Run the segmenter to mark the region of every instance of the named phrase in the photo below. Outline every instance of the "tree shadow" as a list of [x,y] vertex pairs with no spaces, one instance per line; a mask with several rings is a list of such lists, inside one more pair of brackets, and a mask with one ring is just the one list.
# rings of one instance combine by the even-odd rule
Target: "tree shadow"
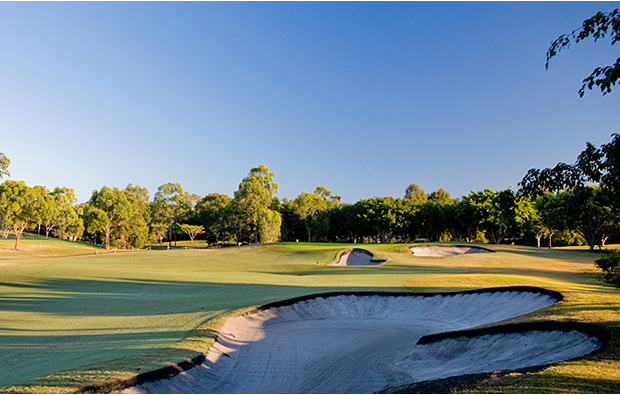
[[[0,387],[70,369],[77,369],[92,364],[100,366],[103,362],[127,358],[128,371],[132,371],[137,356],[158,349],[166,349],[165,354],[174,353],[174,345],[192,335],[211,337],[217,335],[208,331],[196,333],[195,328],[220,315],[247,307],[249,302],[258,305],[311,294],[339,291],[375,291],[386,287],[345,287],[277,285],[132,279],[127,278],[77,279],[35,279],[28,283],[1,283],[0,308],[2,323],[0,330]],[[48,317],[54,320],[52,324],[43,324],[33,321],[33,317]],[[180,327],[187,327],[187,330],[169,330]],[[75,327],[67,327],[72,322],[78,322]],[[195,351],[187,350],[186,355],[195,354]],[[67,386],[66,377],[63,386]]]

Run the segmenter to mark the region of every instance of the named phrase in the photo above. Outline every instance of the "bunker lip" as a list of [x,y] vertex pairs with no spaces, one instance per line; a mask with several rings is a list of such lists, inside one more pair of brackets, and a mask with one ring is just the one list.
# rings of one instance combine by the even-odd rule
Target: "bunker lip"
[[487,335],[517,333],[522,333],[534,331],[557,331],[566,332],[577,331],[597,339],[602,344],[601,348],[607,345],[610,339],[610,332],[603,327],[593,324],[569,321],[568,322],[554,321],[536,321],[532,322],[498,325],[482,328],[478,328],[432,334],[421,337],[416,344],[421,345],[429,344],[448,339],[456,339],[460,337],[471,338]]
[[482,253],[491,253],[495,252],[484,247],[472,245],[444,244],[416,244],[408,247],[408,248],[414,256],[423,257],[439,257],[459,255],[463,254]]
[[[577,331],[596,339],[604,346],[609,341],[609,333],[603,328],[596,325],[571,322],[540,321],[536,322],[493,326],[477,329],[470,329],[432,334],[424,336],[419,339],[418,344],[428,344],[442,340],[463,337],[473,338],[487,334],[520,333],[535,331]],[[271,309],[276,309],[319,298],[326,298],[350,295],[354,296],[425,297],[467,295],[510,292],[520,292],[541,294],[549,297],[557,303],[564,298],[560,293],[542,288],[526,286],[513,286],[450,292],[427,293],[365,291],[335,292],[312,294],[266,304],[255,308],[236,318],[256,314]],[[116,390],[173,377],[182,372],[191,369],[205,361],[205,355],[201,354],[194,358],[175,365],[153,371],[140,374],[129,380],[100,386],[83,387],[78,391],[90,393]],[[466,375],[454,375],[441,380],[447,380],[463,376],[476,376],[477,374],[468,374]],[[506,371],[514,371],[518,369],[506,369]],[[579,358],[584,355],[581,355],[571,359]],[[414,383],[415,384],[424,382],[424,380]]]
[[352,248],[343,250],[338,253],[336,261],[329,264],[328,266],[372,266],[381,264],[387,261],[384,259],[375,259],[374,254],[367,250],[359,248]]
[[[473,338],[479,336],[510,333],[520,333],[536,331],[559,331],[563,332],[578,331],[596,339],[601,343],[600,347],[590,353],[568,359],[564,361],[577,360],[599,352],[608,345],[610,338],[610,332],[604,327],[594,324],[571,321],[567,322],[551,321],[536,321],[523,323],[499,325],[485,328],[448,332],[428,335],[420,338],[417,344],[421,345],[433,343],[448,339],[455,339],[461,337]],[[499,377],[514,373],[536,373],[556,364],[558,362],[529,366],[522,368],[460,375],[421,381],[401,386],[384,388],[380,393],[405,394],[434,394],[463,393],[466,389],[491,377]]]
[[301,302],[319,298],[326,298],[343,295],[364,296],[384,296],[397,297],[401,296],[408,297],[423,297],[446,296],[479,294],[486,293],[517,292],[537,293],[549,296],[558,302],[564,299],[563,295],[559,292],[550,290],[544,288],[529,286],[509,286],[507,287],[496,287],[477,289],[462,291],[436,292],[435,293],[375,291],[349,291],[331,292],[311,294],[270,303],[255,308],[242,315],[250,315],[265,310],[292,305]]

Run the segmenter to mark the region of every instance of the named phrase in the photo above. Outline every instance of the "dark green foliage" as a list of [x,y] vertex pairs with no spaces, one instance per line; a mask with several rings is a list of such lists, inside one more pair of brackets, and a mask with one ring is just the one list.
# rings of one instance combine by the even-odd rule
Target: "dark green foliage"
[[596,266],[597,266],[603,271],[603,275],[605,280],[617,286],[620,286],[620,251],[614,250],[604,254],[600,258],[595,261]]
[[[620,10],[616,9],[608,13],[599,12],[591,18],[585,20],[580,28],[559,37],[553,42],[548,50],[546,66],[548,68],[550,59],[557,55],[564,48],[569,49],[572,40],[576,43],[593,36],[595,42],[609,33],[611,37],[611,44],[613,45],[620,41]],[[595,68],[591,75],[583,80],[583,84],[579,92],[579,96],[583,96],[586,88],[590,90],[595,86],[599,87],[603,95],[609,93],[620,77],[620,59],[619,57],[613,65]]]

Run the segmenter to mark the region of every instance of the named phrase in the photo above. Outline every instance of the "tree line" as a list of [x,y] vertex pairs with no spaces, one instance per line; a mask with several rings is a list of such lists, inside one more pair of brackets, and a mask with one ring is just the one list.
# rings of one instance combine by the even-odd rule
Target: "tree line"
[[[170,242],[178,237],[193,240],[198,237],[213,245],[287,241],[372,242],[376,243],[457,240],[486,243],[530,240],[540,248],[542,239],[547,239],[549,247],[554,243],[585,243],[593,249],[620,233],[620,136],[614,133],[612,141],[597,148],[589,142],[574,164],[558,163],[554,168],[530,169],[519,184],[520,190],[478,191],[454,200],[443,188],[428,194],[415,183],[408,186],[402,198],[376,197],[360,200],[353,204],[342,203],[340,196],[319,185],[313,192],[303,192],[293,200],[281,199],[274,196],[278,189],[274,173],[264,165],[252,168],[231,197],[213,192],[203,197],[184,191],[179,183],[168,183],[159,187],[151,200],[148,189],[130,184],[124,189],[106,186],[94,191],[87,202],[77,204],[74,191],[65,187],[57,187],[51,191],[43,186],[28,187],[23,181],[7,180],[0,185],[0,230],[4,238],[14,233],[17,249],[23,232],[27,229],[46,237],[50,235],[69,240],[81,240],[103,244],[107,248],[141,248],[148,244]],[[8,159],[2,154],[4,175],[8,174]]]

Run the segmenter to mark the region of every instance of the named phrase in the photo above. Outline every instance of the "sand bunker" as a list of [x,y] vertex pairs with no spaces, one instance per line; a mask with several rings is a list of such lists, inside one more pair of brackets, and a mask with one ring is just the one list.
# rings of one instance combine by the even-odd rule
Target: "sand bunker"
[[481,247],[458,245],[415,245],[408,248],[415,256],[426,257],[440,257],[464,254],[481,253],[491,253],[492,251]]
[[337,261],[337,262],[329,264],[328,266],[361,266],[378,265],[383,263],[387,260],[374,259],[374,255],[370,252],[363,249],[356,248],[354,249],[348,249],[341,252]]
[[447,338],[427,344],[415,344],[422,336],[436,333],[461,330],[495,322],[525,314],[554,304],[559,299],[555,294],[529,289],[434,295],[345,294],[314,297],[271,305],[252,313],[227,320],[203,364],[171,378],[143,384],[123,391],[130,393],[372,393],[390,387],[421,381],[471,373],[522,368],[561,361],[590,353],[602,345],[596,338],[577,331],[530,331],[523,333],[499,333],[470,337]]

